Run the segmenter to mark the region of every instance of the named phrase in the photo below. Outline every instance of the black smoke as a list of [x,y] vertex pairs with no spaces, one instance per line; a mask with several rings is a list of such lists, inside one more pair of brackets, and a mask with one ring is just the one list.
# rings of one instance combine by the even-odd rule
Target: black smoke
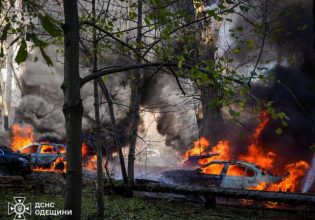
[[[255,6],[255,10],[249,9],[248,13],[243,16],[237,16],[233,17],[233,27],[231,33],[235,43],[233,49],[239,48],[238,53],[231,53],[230,56],[234,59],[236,64],[245,63],[249,64],[244,70],[248,72],[253,71],[260,53],[261,55],[259,62],[255,71],[260,74],[264,74],[266,81],[252,81],[250,91],[252,95],[258,98],[259,102],[251,100],[246,103],[246,110],[243,115],[247,113],[247,117],[241,118],[244,126],[240,126],[231,125],[229,130],[235,130],[234,134],[229,133],[229,138],[235,147],[234,151],[238,154],[246,153],[249,140],[255,128],[259,123],[258,112],[251,110],[259,105],[260,109],[264,109],[264,104],[271,102],[277,112],[284,112],[289,118],[287,127],[283,125],[281,120],[277,119],[271,119],[269,123],[262,133],[261,141],[266,151],[271,150],[277,153],[284,161],[276,161],[279,165],[300,160],[310,160],[312,153],[309,147],[315,143],[315,90],[313,38],[313,23],[312,6],[313,2],[309,0],[303,1],[296,0],[292,1],[274,1],[255,0],[257,1],[252,1]],[[266,7],[266,2],[268,11],[265,18],[267,22],[267,26],[262,26]],[[259,67],[266,67],[270,70],[264,72],[260,72]],[[282,129],[282,133],[277,135],[276,131],[279,127]],[[245,134],[241,137],[239,133]],[[263,44],[263,51],[260,50]],[[253,45],[248,44],[253,41]]]
[[191,92],[192,88],[182,83],[182,85],[186,93],[187,94],[183,95],[174,77],[160,74],[152,78],[142,92],[142,96],[141,105],[149,111],[158,113],[156,120],[157,122],[157,130],[161,135],[165,136],[165,145],[170,146],[181,151],[183,151],[191,147],[192,141],[198,138],[198,130],[196,122],[196,117],[193,106],[191,106],[192,96]]
[[[232,46],[233,50],[229,55],[241,63],[247,63],[251,62],[255,63],[260,58],[261,63],[266,63],[274,61],[279,62],[297,63],[301,64],[307,61],[309,56],[313,51],[313,23],[312,6],[313,2],[309,0],[302,1],[298,0],[289,1],[285,0],[273,0],[269,1],[261,0],[252,1],[252,3],[247,13],[241,12],[242,16],[232,15],[233,21],[227,32],[230,33],[233,42]],[[260,51],[263,46],[262,54]]]
[[[275,109],[280,112],[284,112],[289,118],[287,127],[283,126],[281,120],[276,119],[271,121],[271,122],[262,133],[262,140],[267,148],[273,149],[290,161],[294,161],[298,159],[309,159],[311,154],[310,146],[315,143],[315,82],[309,75],[311,74],[298,67],[288,67],[278,66],[271,71],[274,79],[270,86],[253,86],[252,93],[254,94],[260,99],[265,102],[272,101]],[[279,135],[274,131],[278,128],[282,128],[283,132]]]

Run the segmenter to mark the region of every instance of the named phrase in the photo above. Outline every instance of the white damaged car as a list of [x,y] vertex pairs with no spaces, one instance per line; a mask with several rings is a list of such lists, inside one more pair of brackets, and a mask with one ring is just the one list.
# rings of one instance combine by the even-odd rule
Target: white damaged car
[[247,189],[258,185],[264,182],[268,185],[274,183],[281,181],[282,177],[273,175],[267,173],[258,166],[252,163],[241,161],[233,161],[215,160],[203,165],[197,169],[191,170],[187,170],[183,169],[166,171],[161,174],[160,182],[167,184],[180,185],[193,185],[205,187],[211,186],[215,186],[225,188]]

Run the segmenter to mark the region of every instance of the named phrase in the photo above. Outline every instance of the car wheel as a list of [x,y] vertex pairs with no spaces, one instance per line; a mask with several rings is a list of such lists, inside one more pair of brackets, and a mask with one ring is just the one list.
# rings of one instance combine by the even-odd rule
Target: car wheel
[[9,171],[8,167],[4,166],[5,165],[0,165],[0,176],[5,176],[9,175]]
[[54,168],[57,170],[63,171],[65,167],[65,166],[63,162],[60,162],[54,165],[56,166]]

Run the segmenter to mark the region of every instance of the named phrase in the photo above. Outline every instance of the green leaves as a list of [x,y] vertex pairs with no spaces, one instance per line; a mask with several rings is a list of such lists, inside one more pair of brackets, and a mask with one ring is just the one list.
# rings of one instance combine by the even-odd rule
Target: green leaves
[[[50,16],[46,14],[43,14],[39,13],[38,16],[41,22],[43,28],[47,33],[53,37],[61,37],[63,33],[58,22]],[[38,36],[34,33],[27,33],[27,39],[30,39],[33,43],[35,47],[38,47],[41,52],[41,54],[48,66],[53,66],[53,62],[52,61],[45,51],[45,49],[48,45],[48,43],[38,38]],[[26,60],[28,55],[26,39],[22,39],[20,45],[18,52],[16,56],[15,61],[19,64],[20,64]],[[4,28],[4,32],[1,36],[1,39],[5,37],[6,37],[5,32],[11,27],[8,25]]]
[[283,131],[282,130],[281,128],[277,128],[275,131],[277,135],[281,135]]
[[0,57],[3,58],[4,56],[4,41],[8,40],[7,39],[8,33],[11,27],[11,22],[9,22],[3,27],[2,32],[0,35],[0,45],[1,43],[0,50]]
[[[42,41],[41,41],[34,33],[28,34],[29,37],[37,48],[38,46],[40,50],[42,55],[48,66],[53,66],[52,60],[50,58],[46,53],[44,49],[48,44],[46,42]],[[27,57],[28,57],[27,44],[24,38],[23,40],[22,38],[21,42],[17,55],[14,60],[18,63],[16,64],[20,64],[26,61]]]
[[249,8],[249,7],[244,5],[240,5],[239,7],[241,11],[246,12],[248,12]]
[[231,116],[235,118],[240,117],[241,113],[238,111],[236,111],[232,109],[230,109],[229,112]]
[[42,55],[46,62],[48,66],[53,66],[53,64],[50,58],[46,53],[47,52],[45,52],[43,47],[40,47],[40,50]]
[[[45,48],[50,44],[54,44],[62,39],[63,31],[61,27],[61,22],[49,15],[37,0],[25,1],[25,6],[28,10],[28,13],[23,14],[16,13],[16,7],[3,8],[9,11],[4,11],[3,15],[8,15],[2,18],[2,24],[0,30],[0,57],[5,57],[8,52],[8,47],[15,47],[17,44],[17,52],[14,58],[15,62],[20,65],[21,63],[25,62],[32,49],[38,48],[43,58],[50,67],[54,64],[48,54],[45,52]],[[37,33],[42,33],[43,31],[47,33],[43,38]],[[39,59],[36,55],[31,58],[35,62]],[[15,1],[11,0],[8,2],[12,7]],[[2,3],[0,3],[0,11],[1,9]],[[5,4],[5,7],[10,6]],[[51,39],[52,36],[55,39]]]
[[137,13],[133,11],[130,11],[128,15],[129,19],[134,20],[137,18]]
[[32,41],[36,47],[46,47],[48,44],[45,42],[39,39],[36,34],[32,33],[28,33],[30,34],[27,34],[28,38],[32,40]]
[[185,63],[185,58],[183,56],[179,56],[178,59],[178,68],[182,68],[184,61]]
[[[282,126],[284,127],[288,127],[288,124],[289,118],[286,114],[285,112],[277,112],[275,108],[273,106],[273,102],[271,101],[265,104],[267,111],[270,115],[273,120],[280,120]],[[280,127],[279,127],[275,129],[275,133],[278,135],[281,135],[283,133],[283,129]]]
[[21,42],[21,44],[18,51],[16,58],[15,56],[15,62],[16,60],[17,64],[20,64],[25,61],[28,55],[27,49],[27,45],[25,40],[23,39]]
[[38,15],[38,16],[41,22],[42,26],[50,35],[54,37],[58,37],[62,36],[63,33],[58,22],[50,16],[46,14],[45,15],[41,14]]
[[53,63],[49,56],[47,55],[44,49],[45,48],[48,46],[48,43],[43,41],[38,38],[36,34],[32,33],[28,34],[29,37],[37,48],[38,46],[40,50],[42,55],[48,66],[53,66]]
[[[53,66],[53,62],[52,61],[45,51],[44,48],[46,48],[48,45],[49,44],[39,39],[36,34],[32,33],[28,33],[30,34],[27,34],[28,38],[33,42],[36,47],[39,47],[40,50],[42,55],[48,66]],[[28,57],[27,44],[25,39],[22,39],[21,42],[17,55],[14,60],[18,63],[16,64],[20,64],[26,61],[27,57]],[[38,58],[36,57],[34,61],[36,62]]]
[[9,28],[10,30],[11,24],[12,23],[7,23],[4,27],[2,31],[2,33],[0,39],[1,42],[5,40],[6,40],[8,32]]
[[240,47],[236,47],[238,48],[233,49],[233,51],[235,54],[239,54],[241,52],[241,48]]

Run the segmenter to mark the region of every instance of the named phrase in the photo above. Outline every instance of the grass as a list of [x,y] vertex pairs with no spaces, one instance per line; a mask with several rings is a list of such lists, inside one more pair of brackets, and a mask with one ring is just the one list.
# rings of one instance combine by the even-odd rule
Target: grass
[[[217,207],[206,211],[202,206],[186,203],[170,202],[166,200],[159,200],[147,199],[142,197],[126,198],[112,195],[114,196],[105,196],[105,209],[106,215],[105,219],[122,220],[179,220],[183,219],[200,220],[222,220],[229,219],[233,220],[244,219],[252,220],[259,219],[281,219],[285,220],[290,219],[315,219],[314,217],[302,212],[298,213],[278,212],[270,210],[260,209],[254,209],[227,206]],[[55,202],[55,209],[63,209],[63,195],[54,195],[49,192],[41,193],[31,192],[27,192],[24,190],[16,190],[0,189],[0,220],[12,220],[15,216],[7,216],[7,203],[9,202],[14,203],[13,197],[18,196],[26,197],[26,203],[32,202],[32,208],[34,209],[35,202]],[[94,219],[96,208],[95,190],[91,188],[84,188],[82,196],[82,220]],[[60,219],[60,217],[51,217],[35,216],[34,214],[31,216],[26,216],[26,219],[42,220],[43,219]]]

